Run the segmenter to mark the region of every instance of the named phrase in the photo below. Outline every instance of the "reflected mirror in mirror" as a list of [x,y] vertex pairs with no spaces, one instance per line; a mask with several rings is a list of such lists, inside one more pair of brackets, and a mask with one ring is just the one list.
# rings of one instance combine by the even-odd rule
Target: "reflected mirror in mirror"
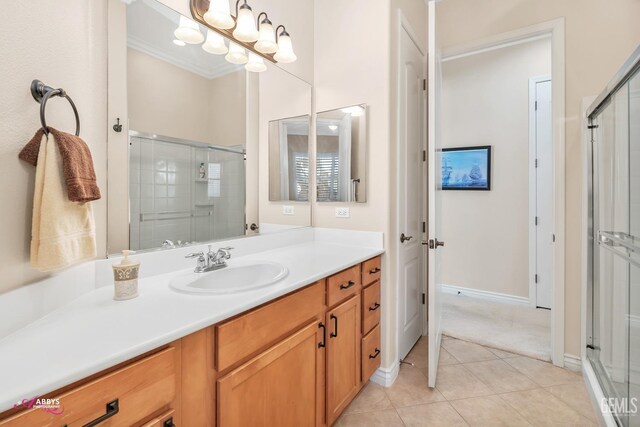
[[271,121],[269,125],[269,201],[301,201],[305,202],[309,200],[309,116],[304,116]]
[[319,113],[316,120],[316,174],[317,202],[366,202],[366,162],[367,140],[366,105],[357,105]]
[[[299,209],[294,216],[280,214],[275,221],[267,209],[262,213],[261,200],[268,201],[268,188],[261,188],[261,169],[267,170],[267,135],[261,127],[273,118],[272,113],[283,114],[273,106],[280,104],[294,106],[295,115],[309,115],[311,108],[311,86],[269,62],[262,73],[248,72],[244,66],[228,62],[223,54],[207,45],[207,28],[192,22],[193,43],[178,39],[175,32],[186,20],[180,14],[155,0],[139,0],[134,2],[114,2],[110,15],[109,28],[117,37],[110,37],[109,68],[109,89],[110,109],[121,118],[122,129],[109,131],[109,189],[108,252],[115,253],[124,249],[143,250],[169,248],[271,231],[274,227],[262,227],[263,222],[280,224],[278,229],[310,225],[310,210]],[[120,168],[128,164],[128,175]],[[119,37],[125,27],[126,37]],[[198,30],[203,37],[194,37]]]

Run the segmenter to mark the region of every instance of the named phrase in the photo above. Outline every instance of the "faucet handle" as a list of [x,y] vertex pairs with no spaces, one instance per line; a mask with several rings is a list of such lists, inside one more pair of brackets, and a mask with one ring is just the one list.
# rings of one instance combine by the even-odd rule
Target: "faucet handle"
[[226,247],[222,248],[219,249],[223,250],[228,251],[235,249],[232,247]]
[[201,251],[199,252],[191,253],[185,256],[184,258],[193,258],[204,257],[204,253]]

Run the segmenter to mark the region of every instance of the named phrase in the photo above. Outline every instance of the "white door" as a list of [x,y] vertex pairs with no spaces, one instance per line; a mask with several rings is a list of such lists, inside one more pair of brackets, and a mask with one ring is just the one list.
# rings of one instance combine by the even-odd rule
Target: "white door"
[[536,287],[536,307],[551,309],[551,300],[553,265],[553,184],[552,178],[553,170],[552,121],[552,84],[550,79],[535,81],[535,130],[536,134],[535,141],[536,159],[534,163],[536,188],[535,193],[535,213],[533,218],[535,230],[535,265],[534,280]]
[[422,157],[423,145],[424,103],[423,98],[424,56],[403,26],[400,35],[398,110],[398,199],[398,275],[399,293],[398,308],[399,330],[399,358],[403,359],[422,335],[424,310],[422,305],[423,281],[423,252],[421,243],[423,214],[423,161]]
[[428,242],[429,246],[427,267],[428,327],[428,383],[429,387],[435,387],[441,338],[441,284],[440,259],[444,244],[440,224],[440,212],[442,208],[441,197],[442,190],[441,181],[441,141],[439,124],[441,85],[441,60],[439,47],[436,37],[436,1],[430,0],[428,4],[429,8],[428,39],[428,67],[427,71],[428,79],[428,145],[427,149],[428,165],[427,191],[428,197]]

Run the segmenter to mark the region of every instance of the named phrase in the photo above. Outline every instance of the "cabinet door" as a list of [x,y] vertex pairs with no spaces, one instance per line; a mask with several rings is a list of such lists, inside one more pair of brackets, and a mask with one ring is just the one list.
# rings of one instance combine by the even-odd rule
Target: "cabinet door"
[[296,427],[321,425],[324,420],[323,414],[324,402],[324,349],[320,345],[324,336],[317,320],[297,332],[218,380],[218,427],[250,426],[254,427],[261,426]]
[[361,338],[360,311],[360,296],[356,295],[327,313],[326,324],[328,337],[327,338],[327,423],[331,425],[359,391],[360,381],[360,358],[361,349],[360,342]]

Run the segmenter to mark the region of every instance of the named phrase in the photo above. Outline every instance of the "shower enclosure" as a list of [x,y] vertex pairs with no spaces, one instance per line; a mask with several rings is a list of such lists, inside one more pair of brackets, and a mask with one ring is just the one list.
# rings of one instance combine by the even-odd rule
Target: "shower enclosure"
[[600,403],[604,411],[609,411],[620,426],[640,426],[640,293],[640,48],[638,48],[604,91],[588,110],[590,141],[590,177],[589,284],[587,318],[587,357],[595,372],[606,399]]
[[135,250],[162,247],[164,242],[181,243],[203,242],[243,235],[245,231],[245,182],[244,149],[240,147],[220,147],[169,137],[130,131],[130,176],[129,182],[130,212],[130,248]]

